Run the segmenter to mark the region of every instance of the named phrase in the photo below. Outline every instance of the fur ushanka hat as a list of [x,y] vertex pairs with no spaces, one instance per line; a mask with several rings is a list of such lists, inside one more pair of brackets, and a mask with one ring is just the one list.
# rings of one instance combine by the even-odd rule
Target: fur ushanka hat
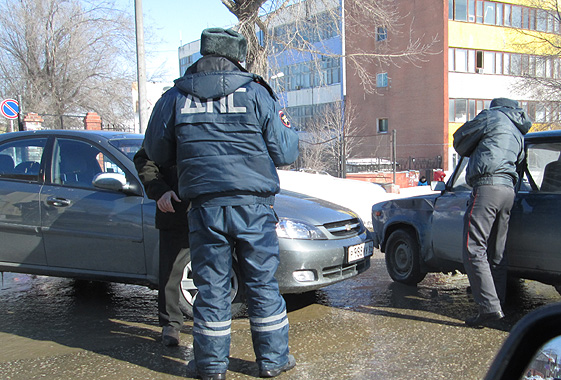
[[201,55],[216,55],[225,57],[237,62],[245,62],[247,51],[247,42],[244,36],[237,32],[231,29],[215,28],[206,28],[201,35],[201,46],[200,51]]

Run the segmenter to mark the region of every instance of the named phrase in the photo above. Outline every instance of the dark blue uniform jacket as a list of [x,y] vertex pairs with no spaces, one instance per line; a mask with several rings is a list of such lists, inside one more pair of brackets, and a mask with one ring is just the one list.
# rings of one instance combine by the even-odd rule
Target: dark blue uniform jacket
[[148,156],[160,166],[170,166],[178,163],[180,198],[193,200],[207,197],[237,198],[240,204],[251,204],[251,196],[269,197],[280,191],[276,167],[292,164],[298,156],[298,136],[288,121],[267,85],[258,84],[260,77],[249,73],[226,58],[206,55],[189,68],[183,76],[175,81],[175,86],[164,94],[154,107],[145,136],[145,148]]

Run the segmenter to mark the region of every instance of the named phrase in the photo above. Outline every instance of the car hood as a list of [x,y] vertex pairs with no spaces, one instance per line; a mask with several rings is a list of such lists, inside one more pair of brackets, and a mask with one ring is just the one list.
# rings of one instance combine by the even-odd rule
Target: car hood
[[307,222],[317,226],[339,221],[352,219],[359,217],[353,212],[346,208],[336,204],[310,196],[290,191],[282,190],[281,193],[276,195],[275,204],[275,210],[279,217],[284,217]]

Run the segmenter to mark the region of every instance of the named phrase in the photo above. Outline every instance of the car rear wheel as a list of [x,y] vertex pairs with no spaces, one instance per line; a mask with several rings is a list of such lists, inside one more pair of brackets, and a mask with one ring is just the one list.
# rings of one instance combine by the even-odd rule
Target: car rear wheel
[[[193,304],[198,294],[198,290],[193,282],[192,269],[190,258],[184,270],[180,288],[180,308],[184,315],[192,319],[193,317]],[[233,270],[231,276],[231,295],[232,307],[231,305],[232,318],[239,316],[245,311],[245,304],[243,295],[240,286],[241,283],[238,269],[235,261],[234,260]]]
[[394,281],[409,285],[415,285],[424,279],[426,273],[421,272],[420,265],[420,261],[419,244],[409,231],[403,230],[395,230],[389,237],[386,246],[385,256],[387,269],[390,276]]

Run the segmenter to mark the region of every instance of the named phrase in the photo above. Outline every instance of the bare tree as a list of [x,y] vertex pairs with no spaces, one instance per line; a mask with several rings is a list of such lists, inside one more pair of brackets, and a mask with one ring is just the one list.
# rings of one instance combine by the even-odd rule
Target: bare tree
[[[409,63],[418,64],[424,60],[428,54],[437,54],[431,50],[437,41],[437,36],[433,37],[431,42],[425,44],[418,38],[414,38],[411,28],[405,28],[401,21],[406,15],[398,14],[393,0],[344,0],[344,11],[339,0],[307,0],[303,1],[285,0],[220,0],[238,18],[240,31],[248,40],[248,50],[247,69],[267,77],[277,73],[275,67],[282,64],[271,58],[282,52],[290,52],[297,56],[304,56],[315,65],[310,67],[311,72],[317,70],[327,58],[346,58],[361,79],[366,92],[376,92],[375,79],[368,70],[372,65]],[[406,33],[410,36],[409,43],[403,48],[387,44],[375,51],[363,48],[358,44],[346,44],[341,51],[340,46],[331,46],[323,42],[335,35],[342,36],[346,33],[358,34],[365,40],[375,38],[378,32],[378,26],[391,35]],[[363,27],[369,24],[373,27]]]
[[72,124],[71,118],[62,125],[63,115],[82,115],[86,112],[95,111],[108,123],[118,124],[132,117],[131,100],[131,84],[134,80],[134,48],[134,26],[132,17],[125,12],[118,10],[112,0],[0,0],[0,75],[3,79],[0,91],[3,96],[21,96],[24,111],[56,116],[54,120],[60,128]]
[[535,31],[521,28],[516,29],[517,37],[512,43],[516,51],[524,53],[516,67],[516,75],[521,75],[521,80],[516,82],[513,88],[516,92],[536,100],[537,104],[533,104],[530,111],[536,122],[533,127],[534,131],[538,130],[561,129],[561,66],[560,62],[561,54],[561,37],[560,33],[561,13],[561,6],[558,0],[530,0],[526,5],[533,8],[535,13]]
[[[344,170],[341,163],[346,161],[353,153],[365,141],[360,137],[364,130],[354,122],[356,118],[356,111],[349,103],[335,102],[326,104],[313,118],[310,122],[308,127],[302,136],[301,141],[301,149],[300,166],[312,170],[329,172],[333,174],[341,175]],[[343,156],[346,160],[341,160]]]

